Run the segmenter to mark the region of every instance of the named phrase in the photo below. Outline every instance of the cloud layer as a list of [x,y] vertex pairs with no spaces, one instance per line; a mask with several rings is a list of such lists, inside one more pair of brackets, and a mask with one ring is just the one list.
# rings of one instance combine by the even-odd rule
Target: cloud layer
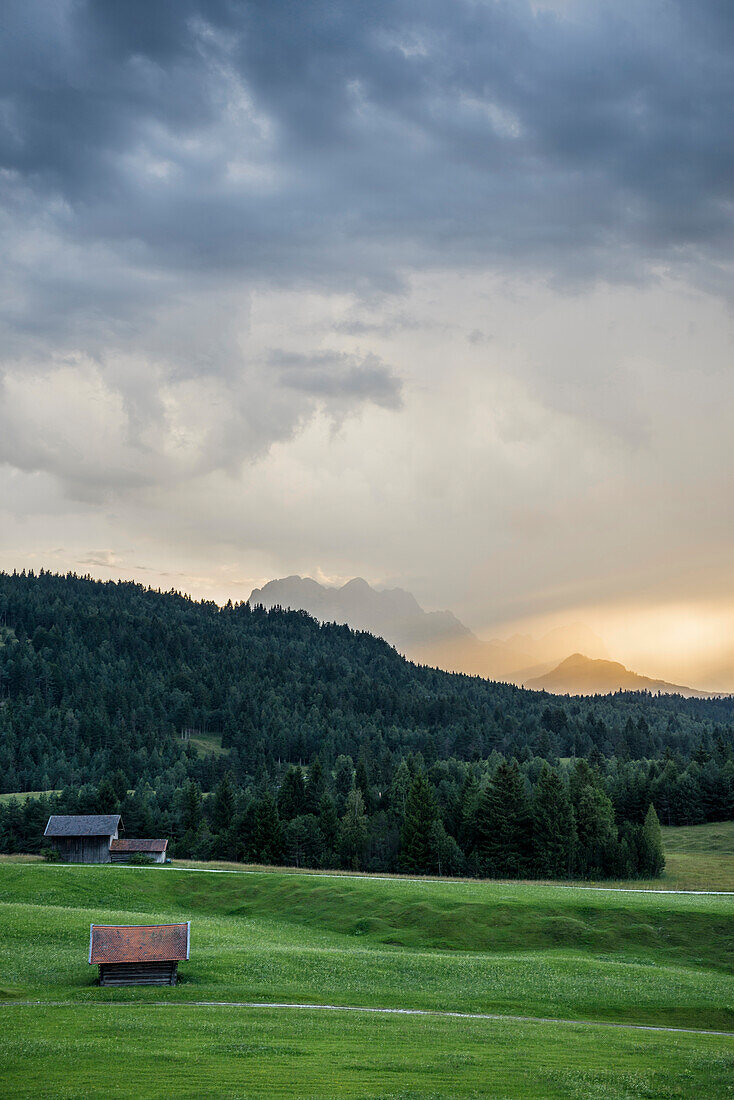
[[[33,542],[21,532],[59,525],[78,548],[69,561],[124,562],[125,545],[164,562],[174,527],[192,551],[170,571],[191,576],[218,560],[234,585],[238,562],[253,583],[268,579],[266,571],[357,573],[413,584],[428,605],[451,602],[476,625],[577,599],[625,597],[659,578],[660,538],[688,573],[706,547],[719,555],[734,530],[726,479],[732,453],[723,412],[734,398],[729,377],[734,177],[731,107],[734,96],[734,15],[725,0],[622,2],[492,0],[251,3],[211,0],[7,0],[0,16],[0,453],[4,519],[12,557]],[[700,546],[681,518],[681,500],[695,517]]]

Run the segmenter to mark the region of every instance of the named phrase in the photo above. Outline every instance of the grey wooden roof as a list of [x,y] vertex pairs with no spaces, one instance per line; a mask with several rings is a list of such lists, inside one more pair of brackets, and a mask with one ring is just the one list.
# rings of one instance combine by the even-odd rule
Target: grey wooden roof
[[117,815],[50,815],[45,831],[43,836],[52,837],[99,836],[112,836],[120,826],[121,816]]

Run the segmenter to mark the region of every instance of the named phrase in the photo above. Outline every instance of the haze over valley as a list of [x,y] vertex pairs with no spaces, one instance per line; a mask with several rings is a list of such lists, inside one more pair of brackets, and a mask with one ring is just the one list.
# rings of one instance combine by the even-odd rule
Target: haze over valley
[[604,642],[581,622],[558,627],[537,638],[527,634],[514,634],[505,639],[481,640],[450,611],[425,612],[412,594],[400,588],[376,589],[359,577],[339,586],[324,585],[309,577],[292,576],[268,582],[250,593],[250,604],[306,611],[322,622],[338,622],[382,637],[410,659],[423,664],[561,694],[603,694],[619,690],[663,692],[702,697],[709,693],[631,672],[620,663],[609,660]]

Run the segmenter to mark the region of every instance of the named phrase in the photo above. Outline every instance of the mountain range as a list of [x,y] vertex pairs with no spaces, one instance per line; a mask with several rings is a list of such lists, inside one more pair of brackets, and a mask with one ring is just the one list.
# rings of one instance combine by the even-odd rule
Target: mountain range
[[480,639],[450,611],[425,612],[412,594],[400,588],[377,589],[358,577],[339,587],[325,586],[310,578],[290,576],[252,590],[250,604],[304,610],[322,622],[338,622],[382,637],[410,659],[422,664],[562,694],[588,694],[645,690],[705,697],[708,693],[642,676],[609,659],[603,641],[583,624],[577,623],[554,629],[538,639],[524,633],[487,641]]

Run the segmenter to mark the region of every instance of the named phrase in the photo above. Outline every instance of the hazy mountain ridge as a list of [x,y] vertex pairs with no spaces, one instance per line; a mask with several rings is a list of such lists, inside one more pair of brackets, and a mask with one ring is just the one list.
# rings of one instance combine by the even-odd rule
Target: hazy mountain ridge
[[553,629],[539,639],[527,634],[515,634],[506,639],[481,640],[450,611],[425,611],[412,594],[401,588],[378,590],[361,578],[355,578],[340,586],[328,587],[310,578],[295,575],[269,582],[251,593],[250,604],[304,610],[320,621],[343,623],[383,638],[406,656],[419,663],[557,694],[606,694],[622,690],[660,692],[698,698],[715,698],[718,694],[641,675],[608,658],[603,641],[581,622]]
[[251,593],[249,604],[271,608],[275,606],[306,611],[321,621],[347,624],[355,629],[367,631],[381,637],[400,649],[432,645],[440,641],[470,640],[478,644],[479,640],[449,611],[425,612],[412,594],[400,588],[376,590],[361,578],[355,578],[340,587],[327,587],[309,578],[291,576],[272,581]]
[[680,695],[684,697],[707,698],[716,697],[719,693],[703,691],[638,674],[628,669],[619,662],[601,659],[592,659],[580,653],[574,653],[548,673],[526,680],[523,686],[535,690],[543,690],[558,694],[607,694],[618,691],[646,691]]
[[361,578],[352,579],[340,587],[325,586],[310,578],[291,576],[269,582],[249,596],[251,605],[276,606],[306,611],[321,621],[333,621],[378,635],[415,661],[444,669],[518,684],[552,671],[570,652],[580,649],[599,657],[607,657],[603,642],[584,624],[576,623],[554,629],[539,639],[518,633],[505,640],[481,640],[450,611],[425,611],[411,593],[399,588],[377,590]]

